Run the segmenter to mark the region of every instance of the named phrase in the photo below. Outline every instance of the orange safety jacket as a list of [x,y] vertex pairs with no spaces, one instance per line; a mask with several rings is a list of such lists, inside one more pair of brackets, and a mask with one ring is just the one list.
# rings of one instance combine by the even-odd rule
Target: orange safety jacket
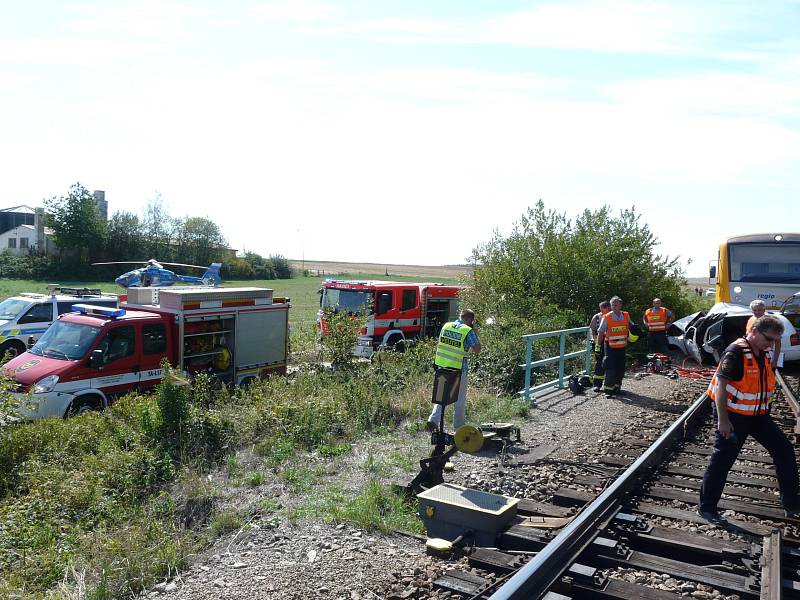
[[648,326],[648,330],[651,332],[660,332],[666,330],[667,312],[667,308],[662,307],[658,310],[656,310],[651,307],[646,310],[644,317],[645,322]]
[[[743,350],[744,372],[742,379],[738,381],[729,381],[726,386],[727,402],[727,411],[747,416],[755,416],[767,414],[777,379],[769,365],[768,357],[765,357],[764,369],[761,369],[748,343],[743,337],[734,342]],[[714,390],[718,380],[716,371],[707,391],[709,397],[716,401]]]
[[611,311],[602,317],[607,323],[607,328],[605,332],[605,341],[610,348],[625,348],[628,342],[628,338],[630,318],[628,312],[622,310],[623,318],[619,320],[614,318],[614,313]]

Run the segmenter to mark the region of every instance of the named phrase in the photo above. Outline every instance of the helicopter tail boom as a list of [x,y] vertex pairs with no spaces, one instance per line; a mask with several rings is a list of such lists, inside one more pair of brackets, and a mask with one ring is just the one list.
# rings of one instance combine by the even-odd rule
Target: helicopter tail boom
[[201,278],[205,285],[209,285],[218,286],[222,284],[222,279],[220,274],[220,270],[222,266],[222,263],[212,263],[208,268]]

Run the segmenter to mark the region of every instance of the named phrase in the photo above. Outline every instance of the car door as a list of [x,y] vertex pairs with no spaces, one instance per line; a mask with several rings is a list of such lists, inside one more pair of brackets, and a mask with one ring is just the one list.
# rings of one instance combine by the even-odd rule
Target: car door
[[139,389],[146,389],[153,388],[161,379],[164,373],[160,363],[167,355],[167,337],[166,324],[163,322],[143,324],[141,328],[141,351]]
[[99,389],[107,396],[114,396],[122,394],[137,388],[139,383],[140,357],[137,347],[136,325],[129,323],[122,323],[111,326],[91,354],[100,351],[100,362],[93,367],[92,387]]
[[32,305],[17,321],[20,330],[19,335],[22,340],[27,343],[28,337],[32,337],[35,341],[43,334],[52,323],[54,318],[54,302],[40,302]]

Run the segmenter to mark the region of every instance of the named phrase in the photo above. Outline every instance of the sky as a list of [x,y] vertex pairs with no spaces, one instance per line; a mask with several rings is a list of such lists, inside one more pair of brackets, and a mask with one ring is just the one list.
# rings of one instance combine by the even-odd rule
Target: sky
[[233,248],[297,259],[438,265],[462,263],[496,231],[505,236],[522,214],[538,201],[569,216],[607,204],[615,211],[634,207],[660,241],[658,252],[681,259],[689,276],[704,276],[721,240],[735,234],[800,230],[800,2],[607,0],[523,2],[455,1],[196,0],[86,1],[41,0],[0,4],[0,166],[3,188],[0,206],[41,205],[42,199],[65,195],[74,182],[105,191],[110,211],[137,212],[158,196],[173,216],[205,216],[216,222]]

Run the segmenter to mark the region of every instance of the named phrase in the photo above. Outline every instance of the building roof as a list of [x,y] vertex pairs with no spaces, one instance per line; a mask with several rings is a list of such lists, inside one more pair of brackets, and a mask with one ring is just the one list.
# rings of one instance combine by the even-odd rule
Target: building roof
[[[1,232],[0,234],[3,234],[11,232],[22,229],[29,230],[32,232],[35,232],[35,228],[33,225],[25,224],[21,224],[4,232]],[[54,235],[54,230],[49,227],[45,227],[43,232],[47,235]]]
[[0,209],[0,213],[12,213],[31,214],[35,214],[35,209],[27,205],[20,205],[2,209]]

